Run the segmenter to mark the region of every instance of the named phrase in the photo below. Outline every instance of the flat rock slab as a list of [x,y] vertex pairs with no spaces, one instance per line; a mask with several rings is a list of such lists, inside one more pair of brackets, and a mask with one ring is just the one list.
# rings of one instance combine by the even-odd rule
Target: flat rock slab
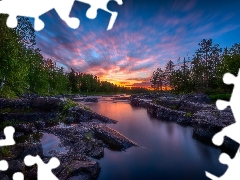
[[138,146],[138,144],[125,137],[125,136],[121,134],[115,130],[103,125],[98,125],[93,128],[93,130],[94,134],[97,138],[102,140],[104,142],[111,148],[118,150],[123,150],[133,146]]
[[98,162],[93,161],[89,159],[85,156],[77,155],[71,156],[73,155],[58,155],[57,158],[61,161],[61,165],[56,169],[53,170],[53,171],[57,176],[59,179],[60,180],[64,180],[73,178],[76,179],[80,179],[93,180],[97,179],[101,170],[101,169]]

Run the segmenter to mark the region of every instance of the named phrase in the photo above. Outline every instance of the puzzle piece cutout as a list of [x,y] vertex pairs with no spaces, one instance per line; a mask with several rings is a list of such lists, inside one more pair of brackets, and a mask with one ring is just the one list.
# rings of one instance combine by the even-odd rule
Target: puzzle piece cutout
[[24,180],[24,175],[20,172],[16,172],[18,173],[14,173],[13,176],[13,180]]
[[[8,167],[8,162],[5,160],[1,160],[0,163],[0,171],[6,171],[7,170],[9,166]],[[20,172],[16,172],[18,173],[14,173],[13,176],[13,180],[24,180],[24,177],[22,173]]]
[[[77,0],[77,1],[85,3],[90,5],[91,7],[87,10],[86,15],[89,19],[95,19],[97,15],[97,10],[100,9],[105,11],[111,14],[111,16],[107,30],[113,29],[111,28],[113,27],[115,20],[116,22],[116,19],[118,15],[118,13],[116,12],[110,11],[107,7],[107,5],[110,0]],[[124,4],[123,3],[122,0],[113,0],[115,1],[120,5]]]
[[227,84],[234,84],[234,87],[231,98],[229,102],[221,100],[216,101],[216,105],[220,111],[221,110],[225,109],[227,106],[231,106],[231,108],[235,118],[235,123],[232,124],[226,127],[221,131],[215,135],[214,136],[212,140],[214,144],[219,146],[223,143],[224,139],[224,136],[227,136],[240,144],[240,137],[238,133],[239,133],[240,127],[240,113],[239,109],[240,91],[240,69],[239,72],[238,77],[236,77],[229,73],[226,73],[223,78],[224,83]]
[[1,160],[0,163],[0,171],[6,171],[8,168],[8,162],[5,160]]
[[15,131],[14,127],[10,126],[8,126],[4,128],[4,133],[6,138],[2,140],[0,140],[0,146],[5,146],[14,145],[15,143],[15,141],[13,137]]
[[[219,146],[223,144],[224,140],[224,137],[227,136],[240,144],[240,137],[238,133],[239,133],[240,127],[240,113],[239,109],[240,91],[240,70],[239,68],[238,76],[236,77],[229,73],[226,73],[223,78],[223,80],[225,84],[234,84],[234,87],[231,98],[229,102],[221,100],[216,101],[216,105],[219,110],[223,110],[228,106],[230,106],[232,110],[235,119],[235,123],[232,124],[226,127],[219,132],[214,135],[212,139],[212,141],[214,144]],[[221,177],[217,177],[207,172],[205,172],[207,177],[213,180],[219,180],[240,179],[239,167],[240,165],[240,147],[233,159],[231,159],[227,154],[223,153],[221,154],[219,160],[222,164],[226,164],[229,166],[227,171]]]
[[54,180],[58,180],[58,178],[53,174],[51,170],[56,168],[60,165],[60,161],[56,158],[55,157],[51,158],[49,162],[46,165],[38,155],[34,157],[34,156],[29,155],[25,157],[24,160],[25,165],[30,166],[37,164],[38,166],[38,170],[37,174],[38,180],[44,180],[49,179]]
[[206,176],[211,179],[214,180],[235,180],[239,179],[240,175],[239,177],[240,158],[240,149],[239,149],[236,154],[234,158],[232,160],[226,153],[222,153],[219,158],[219,161],[223,164],[225,164],[229,166],[228,169],[225,174],[224,173],[221,177],[217,177],[213,175],[210,173],[206,172]]
[[[9,14],[7,21],[7,26],[11,28],[16,28],[18,23],[17,16],[23,16],[30,17],[35,19],[34,26],[34,30],[39,31],[44,28],[44,22],[38,18],[49,10],[55,9],[60,18],[67,23],[68,26],[74,29],[78,28],[80,24],[80,19],[73,17],[69,17],[72,8],[75,0],[2,0],[0,3],[0,13]],[[88,10],[86,14],[88,18],[92,19],[96,18],[98,9],[101,9],[111,14],[111,18],[107,30],[112,29],[114,23],[117,17],[118,13],[108,10],[107,5],[110,0],[77,0],[77,1],[85,3],[91,6]],[[115,0],[119,5],[123,4],[122,0]]]
[[44,28],[44,24],[42,20],[39,19],[39,15],[40,16],[54,8],[62,20],[66,22],[68,26],[74,29],[78,27],[80,23],[80,21],[76,18],[70,18],[69,15],[73,5],[74,1],[75,0],[21,0],[3,0],[1,1],[0,2],[0,13],[9,14],[9,16],[7,20],[7,26],[11,28],[16,28],[17,26],[17,16],[22,16],[31,17],[35,19],[34,25],[34,29],[37,31],[41,30]]
[[[4,140],[0,140],[0,146],[5,146],[14,145],[15,143],[15,141],[13,137],[15,131],[14,127],[10,126],[8,126],[4,128],[4,133],[6,138]],[[5,171],[7,170],[9,166],[8,167],[8,162],[5,160],[1,160],[0,163],[0,171]],[[23,180],[24,178],[22,173],[18,172],[13,174],[13,180]]]

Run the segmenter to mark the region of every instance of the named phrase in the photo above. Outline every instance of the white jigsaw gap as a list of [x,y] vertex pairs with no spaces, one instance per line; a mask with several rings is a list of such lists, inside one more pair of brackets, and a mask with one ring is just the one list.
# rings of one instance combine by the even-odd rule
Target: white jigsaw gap
[[[240,137],[238,133],[239,133],[240,127],[240,121],[239,123],[240,117],[239,105],[240,95],[240,70],[237,78],[229,73],[228,73],[224,75],[224,80],[228,82],[229,84],[232,82],[234,82],[234,87],[230,101],[228,102],[220,100],[219,99],[216,103],[217,107],[221,110],[225,107],[229,105],[231,107],[233,114],[235,118],[235,123],[232,124],[226,127],[214,136],[212,140],[213,140],[213,143],[219,146],[223,143],[224,137],[225,136],[227,136],[240,144]],[[218,143],[222,142],[221,143],[221,144]]]
[[12,126],[8,126],[4,128],[4,133],[6,138],[2,140],[0,140],[0,146],[5,146],[14,145],[15,143],[15,141],[13,137],[14,135],[15,130]]
[[[69,27],[74,29],[78,28],[80,24],[80,19],[73,17],[69,17],[71,11],[75,0],[2,0],[0,3],[0,13],[9,14],[7,21],[7,26],[11,28],[16,28],[18,23],[17,16],[23,16],[30,17],[35,19],[34,26],[34,30],[39,31],[44,28],[44,22],[38,18],[49,10],[55,9],[57,13],[62,20],[66,22]],[[112,29],[118,14],[117,12],[113,12],[108,9],[107,5],[110,0],[77,0],[77,1],[85,3],[91,6],[88,10],[86,14],[88,18],[92,19],[96,18],[98,9],[101,9],[111,14],[111,16],[107,30]],[[119,5],[123,4],[122,0],[115,0]]]
[[[214,144],[219,146],[223,144],[224,140],[225,135],[226,136],[230,138],[240,144],[240,138],[239,134],[240,128],[240,113],[239,109],[240,91],[240,70],[239,68],[238,76],[236,77],[229,73],[226,73],[223,78],[224,83],[229,84],[234,84],[234,87],[231,98],[229,102],[221,100],[218,100],[216,103],[217,109],[222,110],[229,106],[231,107],[235,119],[235,123],[232,124],[224,128],[213,136],[212,140]],[[240,179],[240,173],[239,169],[240,165],[240,148],[239,148],[233,160],[227,154],[223,153],[221,154],[219,159],[222,164],[226,164],[229,166],[227,171],[221,177],[217,177],[213,175],[208,172],[206,172],[206,176],[211,179],[214,180],[230,180],[228,179],[235,180]]]
[[8,162],[5,160],[1,160],[0,163],[0,171],[6,171],[8,168]]
[[69,15],[73,5],[74,1],[75,0],[3,0],[1,1],[0,2],[0,13],[6,14],[10,14],[7,20],[7,26],[11,28],[16,28],[17,26],[17,16],[22,16],[31,17],[35,19],[34,25],[34,29],[37,31],[42,30],[44,27],[44,22],[38,18],[40,16],[54,8],[58,14],[62,20],[63,20],[72,28],[77,28],[79,25],[80,21],[76,18],[70,18]]
[[222,164],[224,164],[228,165],[228,170],[222,176],[218,177],[208,172],[205,172],[207,177],[211,179],[212,180],[238,180],[240,176],[239,170],[240,164],[240,150],[239,148],[234,158],[232,160],[227,154],[223,153],[221,154],[219,160]]
[[24,180],[24,175],[20,172],[16,172],[18,173],[14,173],[13,176],[13,180]]
[[38,170],[37,174],[38,180],[47,180],[45,179],[54,180],[58,180],[58,178],[52,173],[52,169],[53,169],[57,168],[60,164],[60,161],[56,158],[55,157],[51,158],[49,162],[46,165],[38,155],[34,157],[34,156],[29,155],[25,157],[24,160],[25,165],[30,166],[37,164],[38,168]]

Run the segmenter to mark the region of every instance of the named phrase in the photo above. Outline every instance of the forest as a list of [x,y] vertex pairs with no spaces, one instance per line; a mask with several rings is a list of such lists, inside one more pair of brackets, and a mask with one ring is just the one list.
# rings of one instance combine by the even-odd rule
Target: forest
[[199,44],[199,50],[198,48],[192,58],[188,57],[182,60],[179,58],[176,64],[171,60],[169,60],[164,69],[158,68],[153,72],[151,80],[150,80],[152,88],[156,91],[170,90],[175,93],[205,93],[209,95],[214,95],[227,94],[231,93],[233,86],[224,84],[222,79],[224,74],[227,72],[229,72],[237,76],[239,71],[240,63],[240,44],[235,44],[230,47],[220,48],[220,44],[213,44],[212,39],[203,39]]
[[148,90],[144,88],[128,88],[116,85],[106,81],[102,81],[95,75],[80,72],[76,72],[72,67],[69,73],[62,67],[58,67],[52,59],[46,59],[42,56],[40,48],[36,48],[36,35],[31,23],[28,18],[22,17],[17,18],[19,23],[16,29],[7,28],[6,23],[7,15],[0,14],[0,35],[1,33],[0,43],[0,97],[10,98],[18,96],[24,93],[35,93],[41,95],[73,94],[81,94],[88,93],[86,94],[102,93],[106,94],[111,93],[134,93],[145,92]]
[[[140,93],[149,92],[149,89],[138,87],[129,87],[119,86],[106,81],[101,81],[97,75],[89,74],[75,71],[73,67],[68,73],[63,67],[58,67],[53,59],[46,59],[42,56],[40,48],[36,48],[36,35],[31,23],[28,18],[22,17],[17,18],[19,23],[16,29],[7,28],[6,23],[7,15],[0,14],[0,32],[1,36],[0,41],[0,97],[10,98],[18,96],[24,93],[35,93],[41,95],[74,94],[98,94],[121,93]],[[233,86],[225,85],[222,80],[223,75],[227,72],[237,75],[240,65],[240,44],[235,44],[230,47],[220,48],[219,44],[213,44],[212,39],[204,39],[198,44],[199,48],[192,57],[185,57],[181,60],[179,57],[176,64],[170,59],[164,68],[158,68],[154,71],[150,80],[152,89],[157,92],[166,90],[175,93],[195,93],[203,92],[211,95],[220,94],[230,94],[232,90]]]

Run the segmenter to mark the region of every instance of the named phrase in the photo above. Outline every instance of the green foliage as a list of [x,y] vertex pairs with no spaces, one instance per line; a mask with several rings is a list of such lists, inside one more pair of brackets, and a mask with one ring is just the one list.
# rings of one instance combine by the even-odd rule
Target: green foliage
[[162,87],[170,87],[173,93],[181,94],[190,93],[199,93],[197,92],[205,93],[209,95],[214,94],[228,94],[232,92],[233,86],[224,84],[222,79],[223,75],[227,72],[237,75],[240,67],[240,44],[235,44],[230,48],[225,48],[222,53],[222,48],[219,48],[219,44],[213,45],[212,39],[204,39],[198,44],[199,48],[194,55],[192,59],[188,58],[188,61],[184,58],[183,62],[180,62],[180,57],[177,64],[173,64],[172,62],[169,62],[164,70],[158,68],[156,72],[154,70],[152,78],[150,81],[152,83],[152,87],[157,90],[162,90]]
[[225,100],[229,101],[231,97],[231,94],[214,94],[209,96],[213,102],[214,101],[215,101],[219,99],[224,100]]
[[87,132],[85,135],[86,139],[91,141],[93,138],[92,133],[91,132]]
[[31,108],[2,108],[4,109],[0,109],[0,114],[9,113],[19,113],[20,112],[25,113],[29,113],[33,112],[33,109]]
[[78,103],[73,101],[69,99],[67,99],[63,107],[63,114],[66,114],[67,110],[72,107],[78,106]]
[[0,91],[0,97],[3,98],[16,98],[17,97],[16,93],[12,90],[11,89],[9,86],[4,86]]
[[13,156],[11,149],[11,146],[3,146],[5,147],[0,147],[0,157],[3,158],[9,157]]
[[186,115],[188,117],[192,117],[192,113],[191,112],[187,112]]
[[83,107],[85,110],[92,111],[89,107],[84,105]]
[[176,106],[171,106],[172,111],[173,110],[177,110],[179,108]]
[[1,131],[7,126],[12,126],[17,123],[15,122],[17,121],[1,121],[0,124],[0,131]]
[[77,72],[73,69],[68,73],[65,72],[64,68],[58,67],[52,59],[44,59],[39,49],[35,47],[36,43],[36,35],[31,23],[28,18],[22,17],[18,17],[18,24],[17,28],[13,29],[6,27],[6,21],[8,16],[1,14],[0,17],[0,32],[1,36],[0,41],[0,97],[9,98],[14,98],[26,92],[30,93],[32,92],[41,95],[46,95],[67,94],[71,93],[76,94],[93,93],[102,92],[106,94],[111,93],[144,92],[148,89],[140,88],[125,88],[106,81],[102,81],[95,75]]

